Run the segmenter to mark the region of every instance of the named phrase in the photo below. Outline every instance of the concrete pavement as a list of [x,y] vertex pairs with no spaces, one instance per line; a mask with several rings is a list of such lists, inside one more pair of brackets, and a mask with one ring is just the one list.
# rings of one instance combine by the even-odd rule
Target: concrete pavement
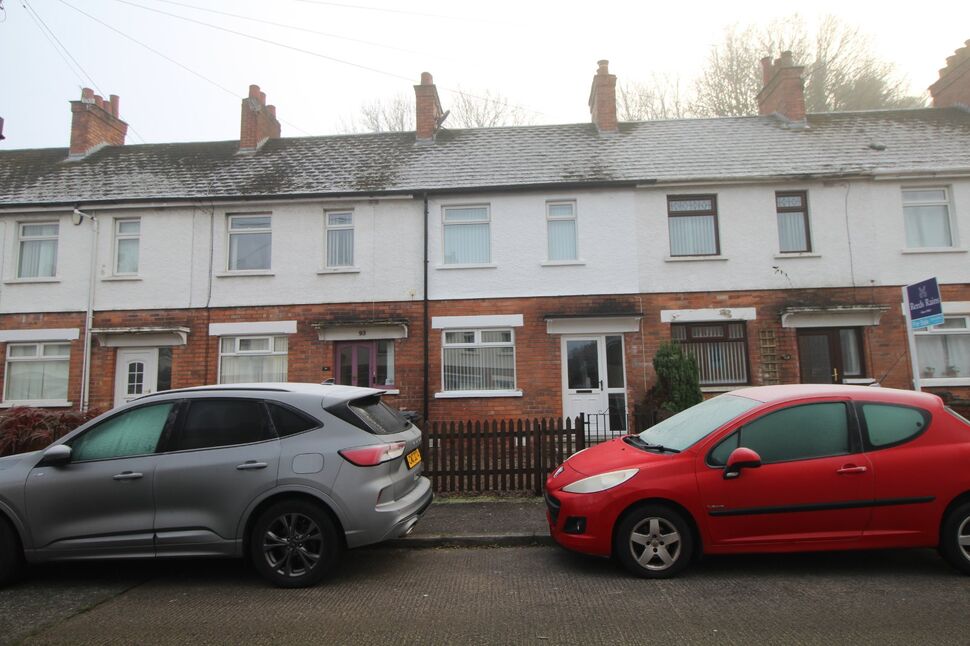
[[437,497],[409,536],[386,543],[385,547],[403,547],[408,548],[480,546],[486,545],[510,547],[552,543],[546,517],[545,505],[541,498],[530,497],[476,498],[457,498]]

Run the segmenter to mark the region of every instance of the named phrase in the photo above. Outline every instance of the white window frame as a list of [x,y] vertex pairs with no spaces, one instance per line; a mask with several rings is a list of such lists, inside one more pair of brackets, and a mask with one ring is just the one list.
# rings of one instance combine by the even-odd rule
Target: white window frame
[[[441,392],[435,394],[436,398],[459,397],[489,397],[522,396],[522,391],[517,388],[517,367],[515,342],[516,338],[514,327],[495,327],[493,328],[451,328],[442,330],[441,343],[442,350],[441,363]],[[446,390],[445,370],[446,354],[446,349],[455,349],[472,348],[477,349],[509,346],[512,350],[512,365],[513,371],[511,388],[474,390]],[[482,341],[482,334],[489,332],[507,332],[510,336],[510,341],[490,342]],[[447,338],[448,334],[454,334],[470,333],[474,334],[472,343],[448,343]]]
[[[579,260],[578,229],[578,223],[577,204],[575,200],[549,200],[546,204],[547,263],[555,264],[558,263],[574,263]],[[551,258],[551,243],[550,226],[552,222],[560,222],[562,221],[572,221],[573,225],[574,249],[575,252],[572,258]],[[569,205],[572,209],[572,213],[568,216],[556,215],[551,214],[552,207]]]
[[[914,337],[918,338],[922,337],[970,335],[970,313],[959,313],[955,314],[944,314],[944,320],[963,319],[965,327],[961,328],[943,328],[936,326],[913,331]],[[970,385],[970,370],[967,374],[949,376],[945,375],[928,377],[920,376],[920,385],[925,386],[959,386]],[[917,346],[917,364],[921,363],[918,356],[918,343]]]
[[[70,406],[71,402],[67,401],[70,384],[70,365],[71,343],[63,341],[38,341],[27,343],[8,343],[6,347],[6,355],[4,365],[3,407],[20,406],[32,406],[36,407],[53,406]],[[68,370],[68,383],[63,399],[46,399],[18,400],[10,399],[9,394],[11,381],[10,376],[10,363],[40,362],[51,362],[52,361],[61,361],[67,364]],[[13,347],[32,347],[37,348],[33,357],[11,357]],[[67,346],[67,355],[45,356],[44,351],[46,346]]]
[[[114,242],[113,265],[113,275],[120,276],[139,276],[141,263],[140,252],[141,224],[141,217],[134,217],[132,218],[118,218],[114,220]],[[137,266],[134,272],[123,272],[119,270],[120,252],[121,241],[125,240],[134,240],[138,241],[139,256]],[[138,222],[138,233],[122,233],[121,228],[122,224]]]
[[[16,279],[27,281],[36,280],[41,281],[53,279],[57,278],[59,246],[60,223],[58,220],[48,221],[23,221],[17,223],[18,230],[17,245],[17,260],[15,270]],[[24,243],[34,241],[48,241],[53,240],[55,244],[54,259],[52,273],[48,275],[28,276],[21,276],[21,262],[23,251]],[[24,227],[29,226],[43,226],[45,225],[53,225],[57,227],[57,233],[53,235],[24,236]]]
[[[227,214],[226,229],[227,233],[226,240],[226,271],[232,273],[265,273],[271,271],[272,267],[272,214],[268,212],[260,213],[235,213]],[[232,237],[256,234],[266,234],[268,233],[270,237],[270,256],[268,266],[263,268],[245,269],[232,268]],[[233,230],[232,225],[234,220],[248,218],[268,218],[270,222],[269,226],[258,228]]]
[[[465,266],[472,267],[487,266],[491,264],[491,221],[490,204],[455,204],[442,207],[442,262],[444,266],[457,267]],[[449,262],[446,247],[446,233],[449,227],[459,227],[469,225],[480,225],[483,224],[488,225],[487,250],[485,262]],[[484,209],[485,213],[484,218],[476,220],[448,221],[448,212],[462,209]]]
[[[355,214],[353,210],[332,210],[324,212],[324,223],[325,227],[324,242],[324,266],[327,268],[351,268],[355,266],[356,237],[355,226]],[[330,264],[330,231],[345,231],[347,230],[351,231],[351,245],[350,262],[342,264]],[[352,221],[348,224],[343,224],[331,225],[330,218],[333,215],[349,215]]]
[[[280,335],[227,335],[219,337],[217,375],[217,383],[222,384],[223,370],[223,357],[280,356],[285,357],[283,381],[287,381],[288,373],[288,361],[289,343],[288,334]],[[268,340],[269,350],[240,350],[241,340]],[[286,341],[286,351],[276,351],[276,339],[282,339]],[[230,338],[233,342],[233,350],[229,352],[223,351],[223,342]]]
[[[948,186],[935,185],[931,186],[905,186],[901,188],[900,197],[902,205],[903,223],[903,232],[906,250],[952,249],[958,246],[958,235],[951,197],[951,192]],[[949,245],[941,246],[914,246],[909,239],[906,229],[906,208],[914,206],[945,206],[947,211],[947,219],[950,241]],[[906,202],[905,193],[942,190],[944,194],[943,200],[934,200],[918,202]]]

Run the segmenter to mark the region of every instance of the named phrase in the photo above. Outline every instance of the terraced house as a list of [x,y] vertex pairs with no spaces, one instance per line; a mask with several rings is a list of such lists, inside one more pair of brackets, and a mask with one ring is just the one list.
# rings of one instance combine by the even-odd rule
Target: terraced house
[[945,324],[918,335],[916,347],[923,386],[959,400],[970,396],[970,58],[966,46],[950,59],[931,89],[933,108],[805,115],[801,70],[787,57],[765,62],[760,117],[617,123],[614,77],[601,60],[588,97],[592,123],[450,130],[431,76],[425,73],[416,89],[417,132],[281,139],[275,111],[255,85],[242,103],[239,141],[127,145],[117,97],[105,101],[87,90],[73,103],[70,148],[0,151],[0,406],[107,407],[155,390],[217,382],[328,381],[386,388],[397,405],[435,420],[587,414],[618,430],[654,380],[650,359],[662,341],[677,340],[699,359],[703,389],[714,393],[746,384],[837,382],[912,387],[912,374],[899,286],[936,275],[945,301]]

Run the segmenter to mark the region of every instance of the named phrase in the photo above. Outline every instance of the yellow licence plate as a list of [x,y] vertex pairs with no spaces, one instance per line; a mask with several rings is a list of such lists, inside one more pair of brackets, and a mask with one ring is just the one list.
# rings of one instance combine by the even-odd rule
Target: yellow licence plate
[[406,458],[407,464],[409,469],[413,468],[422,461],[421,454],[419,449],[416,449],[408,454],[407,454]]

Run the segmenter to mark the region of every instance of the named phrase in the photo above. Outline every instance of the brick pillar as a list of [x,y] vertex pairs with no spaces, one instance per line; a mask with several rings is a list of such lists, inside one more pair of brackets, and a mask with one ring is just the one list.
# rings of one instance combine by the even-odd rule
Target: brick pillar
[[414,86],[416,101],[416,140],[421,141],[429,141],[433,139],[442,119],[443,113],[438,93],[431,74],[424,71],[421,75],[421,83]]
[[773,63],[769,56],[762,59],[764,86],[757,96],[760,115],[769,115],[778,113],[790,121],[804,121],[806,112],[804,93],[804,86],[802,75],[804,68],[794,64],[793,57],[791,51],[785,51]]
[[589,99],[589,104],[591,119],[601,133],[610,133],[618,131],[618,125],[616,107],[616,76],[608,72],[608,60],[599,60],[598,69],[593,78]]
[[73,158],[79,158],[104,145],[117,146],[124,145],[128,126],[119,116],[120,100],[117,95],[110,95],[109,101],[105,101],[90,88],[83,88],[80,101],[71,101],[72,121],[69,156]]
[[956,50],[955,54],[947,58],[947,66],[939,71],[939,80],[928,88],[933,99],[933,106],[937,108],[944,108],[959,105],[970,108],[970,40],[967,40],[962,48]]
[[266,105],[266,94],[260,90],[259,85],[250,85],[248,97],[242,100],[241,111],[240,140],[239,152],[254,152],[268,139],[280,137],[281,131],[280,123],[277,119],[275,106]]

